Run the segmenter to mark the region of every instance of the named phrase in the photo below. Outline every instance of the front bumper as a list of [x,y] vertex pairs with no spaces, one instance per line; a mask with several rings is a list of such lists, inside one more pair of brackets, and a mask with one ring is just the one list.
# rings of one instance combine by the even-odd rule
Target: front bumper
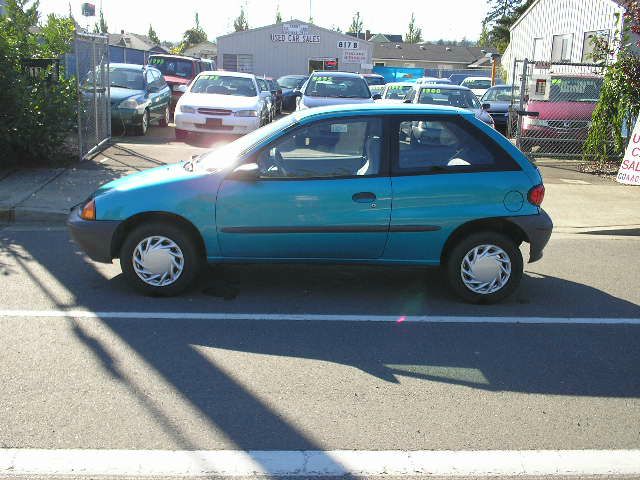
[[[208,116],[196,113],[180,113],[176,111],[174,116],[176,129],[192,132],[211,133],[245,134],[257,129],[260,125],[260,117],[239,117],[231,115],[227,116]],[[207,127],[206,123],[207,119],[221,119],[221,125],[219,128],[213,127]]]
[[540,213],[536,215],[509,217],[508,220],[520,227],[524,232],[530,245],[530,257],[529,264],[540,260],[543,256],[543,251],[549,240],[553,229],[553,223],[550,217],[543,209],[540,209]]
[[97,262],[106,263],[111,263],[112,259],[111,250],[113,236],[121,221],[115,221],[99,220],[91,221],[85,220],[80,217],[80,207],[75,207],[68,216],[67,224],[72,238],[91,259]]
[[133,125],[138,126],[142,124],[142,120],[143,112],[142,113],[135,109],[129,109],[113,107],[111,110],[111,119],[112,125],[116,125],[120,126],[125,125]]

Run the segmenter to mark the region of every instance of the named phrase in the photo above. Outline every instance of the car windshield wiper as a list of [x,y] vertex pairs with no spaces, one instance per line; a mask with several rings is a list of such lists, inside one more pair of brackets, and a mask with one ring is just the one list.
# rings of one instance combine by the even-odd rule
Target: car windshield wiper
[[127,89],[131,89],[131,87],[123,85],[117,84],[112,84],[114,83],[110,84],[110,87],[123,88]]

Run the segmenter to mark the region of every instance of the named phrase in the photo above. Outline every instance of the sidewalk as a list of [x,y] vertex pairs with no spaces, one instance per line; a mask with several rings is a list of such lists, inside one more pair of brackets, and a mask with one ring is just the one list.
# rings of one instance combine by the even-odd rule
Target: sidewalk
[[[84,200],[100,185],[129,173],[179,161],[207,150],[211,144],[187,144],[173,140],[172,129],[154,128],[147,137],[127,137],[115,139],[111,146],[93,159],[78,163],[75,167],[66,169],[30,169],[0,172],[0,223],[18,223],[63,224],[71,208]],[[623,186],[610,179],[581,173],[576,170],[576,162],[568,161],[540,160],[539,165],[543,174],[547,191],[543,205],[553,219],[556,233],[573,233],[603,230],[617,230],[623,232],[640,232],[640,187]]]

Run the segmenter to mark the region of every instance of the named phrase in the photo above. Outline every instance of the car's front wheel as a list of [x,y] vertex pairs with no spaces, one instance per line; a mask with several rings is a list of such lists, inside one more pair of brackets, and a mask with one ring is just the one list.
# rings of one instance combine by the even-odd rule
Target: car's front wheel
[[140,126],[138,127],[137,131],[138,135],[144,136],[147,134],[149,126],[150,120],[150,115],[148,110],[145,110],[142,117]]
[[162,127],[167,127],[170,122],[170,110],[168,105],[165,109],[163,116],[159,121],[159,126]]
[[171,296],[181,293],[193,283],[199,272],[203,262],[202,256],[192,236],[178,226],[168,222],[160,222],[154,221],[137,227],[127,236],[122,246],[120,254],[120,264],[124,275],[131,285],[142,293],[150,295]]
[[448,255],[445,267],[449,283],[454,292],[464,300],[471,303],[495,303],[511,295],[519,285],[523,274],[523,261],[519,246],[511,238],[496,232],[480,232],[469,235],[456,244]]

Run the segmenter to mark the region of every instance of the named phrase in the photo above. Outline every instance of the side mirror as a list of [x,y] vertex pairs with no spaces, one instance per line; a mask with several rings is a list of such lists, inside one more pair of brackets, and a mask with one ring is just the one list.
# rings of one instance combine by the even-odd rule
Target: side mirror
[[411,104],[412,102],[412,100],[410,99],[406,99],[402,102],[406,104]]
[[482,109],[486,111],[490,109],[491,107],[492,106],[488,103],[483,103],[482,105]]
[[177,92],[186,93],[187,91],[187,86],[185,85],[179,85],[175,90],[179,91]]
[[147,85],[146,91],[149,93],[157,93],[159,90],[157,86],[153,85]]
[[379,93],[377,93],[372,96],[373,100],[380,100],[382,99],[382,95]]
[[232,179],[243,181],[255,181],[258,177],[259,171],[259,167],[257,163],[249,163],[238,166],[234,169],[231,175]]

